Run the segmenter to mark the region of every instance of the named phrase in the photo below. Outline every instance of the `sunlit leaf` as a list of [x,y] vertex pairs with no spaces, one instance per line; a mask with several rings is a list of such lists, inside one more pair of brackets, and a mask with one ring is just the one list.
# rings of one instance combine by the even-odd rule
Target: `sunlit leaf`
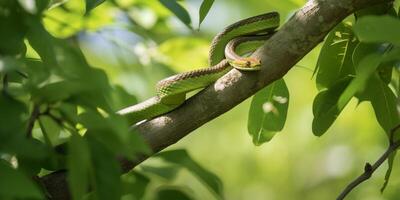
[[185,168],[195,175],[197,176],[197,178],[203,182],[207,188],[209,188],[215,195],[222,196],[222,183],[220,179],[214,174],[205,169],[192,159],[188,153],[184,150],[172,150],[168,151],[165,151],[160,153],[155,156],[161,158],[166,161],[169,162],[176,164]]
[[42,199],[44,198],[37,185],[35,185],[32,179],[28,177],[23,173],[17,170],[12,168],[5,160],[0,159],[0,198],[2,197],[5,199],[14,199],[25,198],[23,199],[34,198]]
[[318,59],[316,70],[316,80],[318,87],[323,88],[328,88],[334,84],[339,80],[343,78],[354,74],[354,67],[351,58],[353,52],[355,47],[358,42],[355,37],[349,24],[341,23],[331,31],[327,37],[321,50]]
[[201,24],[207,15],[214,2],[214,0],[203,0],[203,1],[200,7],[199,14],[199,26],[198,24],[199,28]]
[[252,100],[250,109],[249,113],[248,124],[248,131],[252,137],[254,145],[259,145],[272,139],[275,134],[283,129],[286,119],[289,101],[289,92],[287,87],[283,79],[280,79],[256,93]]
[[162,4],[178,17],[178,19],[184,23],[189,29],[192,29],[191,24],[191,19],[189,14],[185,8],[180,5],[177,1],[178,0],[159,0]]
[[382,16],[366,16],[359,19],[354,26],[354,30],[360,41],[367,42],[389,42],[400,46],[400,19],[387,15]]

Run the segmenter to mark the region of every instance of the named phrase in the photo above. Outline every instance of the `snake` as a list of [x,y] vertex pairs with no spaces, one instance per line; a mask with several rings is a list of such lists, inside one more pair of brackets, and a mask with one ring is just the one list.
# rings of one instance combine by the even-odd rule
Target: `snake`
[[130,123],[134,124],[141,121],[151,119],[174,110],[185,102],[187,93],[197,89],[204,88],[217,80],[233,68],[243,71],[256,71],[261,69],[261,60],[257,58],[249,56],[255,49],[272,36],[279,25],[279,14],[276,12],[271,12],[247,18],[236,22],[226,27],[213,38],[209,54],[209,67],[199,69],[181,73],[168,77],[159,81],[156,86],[157,95],[140,103],[121,109],[117,113],[127,117]]

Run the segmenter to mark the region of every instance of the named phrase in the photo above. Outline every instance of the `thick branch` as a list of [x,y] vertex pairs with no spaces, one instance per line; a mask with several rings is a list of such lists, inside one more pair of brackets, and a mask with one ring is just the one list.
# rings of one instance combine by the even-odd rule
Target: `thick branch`
[[[242,72],[233,70],[198,94],[188,100],[176,110],[148,121],[137,126],[136,129],[145,139],[153,151],[155,153],[175,143],[188,134],[197,128],[226,112],[246,99],[262,88],[281,78],[303,57],[317,45],[318,45],[332,28],[347,16],[355,11],[364,7],[385,2],[389,2],[391,0],[310,0],[271,38],[253,54],[262,60],[262,70],[258,72]],[[68,196],[67,185],[65,181],[65,172],[58,172],[46,176],[41,179],[43,183],[50,194],[54,199],[66,199],[62,197]],[[150,156],[142,156],[136,162],[129,162],[125,160],[122,163],[125,170],[130,169]]]

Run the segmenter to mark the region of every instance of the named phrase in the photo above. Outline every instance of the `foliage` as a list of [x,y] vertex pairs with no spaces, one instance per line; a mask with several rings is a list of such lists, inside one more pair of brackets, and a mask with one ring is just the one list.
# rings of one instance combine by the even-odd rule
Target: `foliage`
[[[1,83],[0,106],[0,199],[44,199],[46,194],[35,180],[57,170],[68,170],[68,183],[73,199],[140,199],[145,198],[198,199],[191,191],[191,186],[174,184],[180,171],[190,172],[216,200],[224,198],[222,182],[216,175],[192,159],[187,150],[168,150],[153,156],[165,165],[145,164],[123,175],[120,164],[116,158],[122,156],[132,161],[138,158],[134,155],[151,153],[142,138],[130,128],[131,123],[114,112],[135,102],[153,92],[142,83],[152,86],[161,78],[182,70],[190,70],[191,65],[205,65],[207,57],[200,53],[206,48],[207,40],[200,34],[194,34],[192,20],[185,1],[171,0],[150,1],[146,0],[87,0],[83,2],[72,0],[2,0],[0,4],[0,72]],[[314,74],[319,92],[314,99],[312,128],[314,135],[321,136],[326,133],[354,96],[360,102],[368,102],[374,111],[377,122],[391,139],[390,130],[400,123],[398,111],[400,47],[400,21],[398,12],[393,7],[384,5],[362,10],[339,24],[327,36],[320,52]],[[284,128],[288,112],[289,92],[285,82],[281,79],[260,91],[253,97],[248,115],[248,130],[255,145],[260,145],[272,139],[276,133]],[[169,25],[172,13],[188,28],[181,38],[173,38]],[[202,24],[214,4],[214,0],[203,0],[199,6],[198,28]],[[133,88],[121,87],[113,77],[123,74],[128,67],[134,71],[128,79]],[[388,168],[383,189],[387,186],[395,162],[393,154],[388,161]],[[302,1],[284,1],[280,5],[292,4],[301,5]],[[137,40],[134,46],[127,42],[127,38]],[[97,52],[103,60],[92,59]],[[86,42],[96,37],[95,43]],[[170,58],[159,56],[160,52]],[[145,20],[137,15],[146,15]],[[175,50],[182,48],[186,51]]]

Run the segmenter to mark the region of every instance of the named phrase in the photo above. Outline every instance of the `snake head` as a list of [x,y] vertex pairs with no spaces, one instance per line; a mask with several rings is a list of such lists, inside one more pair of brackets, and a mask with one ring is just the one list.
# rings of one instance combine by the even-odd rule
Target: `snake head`
[[230,61],[230,64],[234,67],[240,70],[252,71],[253,70],[259,70],[261,65],[261,61],[259,59],[250,57],[246,57],[244,58],[238,59]]

